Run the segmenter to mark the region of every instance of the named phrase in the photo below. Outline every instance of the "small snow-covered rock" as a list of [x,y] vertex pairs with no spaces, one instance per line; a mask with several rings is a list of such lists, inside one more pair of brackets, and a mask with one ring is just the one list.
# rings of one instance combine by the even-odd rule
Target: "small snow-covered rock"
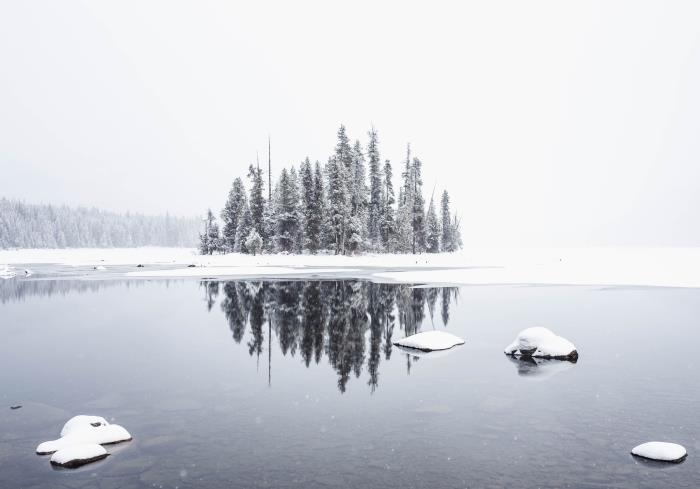
[[77,415],[66,422],[59,435],[63,437],[74,431],[85,428],[110,425],[104,418],[99,416],[81,415]]
[[99,265],[92,268],[95,270],[102,271],[106,270],[106,267],[102,265]]
[[543,327],[532,327],[521,331],[513,342],[505,348],[504,353],[508,355],[549,359],[570,360],[575,362],[578,358],[578,353],[575,346],[569,341],[562,337],[558,336],[548,329]]
[[131,440],[132,437],[128,431],[120,425],[112,424],[109,425],[91,426],[76,428],[64,436],[58,439],[41,443],[36,450],[37,454],[43,455],[52,453],[64,448],[75,445],[86,444],[112,444]]
[[74,468],[106,458],[109,455],[103,446],[97,444],[78,444],[60,449],[53,454],[50,459],[51,464],[63,467]]
[[426,331],[409,336],[395,342],[392,344],[403,347],[415,349],[423,351],[428,351],[445,350],[464,343],[463,339],[449,333],[442,331]]
[[632,449],[631,454],[637,456],[648,459],[674,463],[678,463],[684,460],[687,456],[687,451],[683,446],[678,444],[665,442],[648,442],[637,446]]

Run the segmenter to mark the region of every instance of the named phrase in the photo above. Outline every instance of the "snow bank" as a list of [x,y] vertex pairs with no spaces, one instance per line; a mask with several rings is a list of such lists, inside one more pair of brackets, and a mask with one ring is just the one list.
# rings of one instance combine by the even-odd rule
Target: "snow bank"
[[521,331],[513,342],[504,349],[505,354],[514,356],[533,357],[548,359],[570,360],[575,361],[578,357],[578,353],[575,346],[567,340],[561,337],[556,335],[548,329],[543,327],[533,327]]
[[[470,284],[519,284],[660,286],[677,287],[700,287],[700,248],[544,248],[510,249],[506,248],[466,249],[456,253],[411,255],[371,254],[357,256],[315,255],[252,255],[235,254],[203,256],[196,254],[196,250],[183,248],[134,248],[128,249],[7,250],[0,250],[0,263],[17,264],[47,263],[80,266],[147,265],[150,270],[141,277],[162,277],[263,275],[262,267],[278,267],[292,270],[299,275],[316,273],[312,267],[338,268],[351,277],[360,266],[361,276],[382,282],[455,285]],[[187,273],[161,269],[173,265],[196,265]]]
[[74,431],[85,428],[104,426],[109,424],[102,416],[78,415],[66,422],[59,435],[63,437]]
[[52,453],[64,448],[70,447],[75,445],[90,444],[112,444],[130,440],[133,438],[126,429],[119,425],[113,424],[108,425],[91,426],[76,428],[71,430],[64,436],[58,439],[41,443],[36,450],[37,454],[43,455]]
[[458,345],[465,344],[463,339],[449,333],[442,331],[426,331],[409,336],[395,342],[393,344],[398,346],[420,350],[425,352],[441,350],[446,350]]
[[633,448],[631,452],[633,455],[648,459],[669,462],[678,463],[684,460],[687,456],[686,449],[681,445],[673,443],[661,442],[647,442]]
[[108,454],[104,447],[98,444],[79,444],[63,448],[55,452],[50,459],[51,464],[69,468],[73,468],[106,458]]

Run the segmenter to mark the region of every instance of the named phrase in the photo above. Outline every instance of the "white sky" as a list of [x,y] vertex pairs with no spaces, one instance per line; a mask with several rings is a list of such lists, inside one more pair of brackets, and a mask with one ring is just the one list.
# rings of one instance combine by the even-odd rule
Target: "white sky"
[[268,131],[272,135],[273,169],[301,161],[306,156],[324,161],[334,147],[336,127],[345,122],[351,136],[366,141],[366,132],[373,123],[379,131],[382,156],[399,166],[408,140],[424,164],[426,189],[447,187],[461,216],[467,245],[700,245],[700,2],[587,1],[557,2],[307,2],[1,1],[0,6],[0,195],[29,201],[91,205],[119,211],[162,212],[191,215],[222,206],[232,179],[243,174],[258,152],[265,161]]

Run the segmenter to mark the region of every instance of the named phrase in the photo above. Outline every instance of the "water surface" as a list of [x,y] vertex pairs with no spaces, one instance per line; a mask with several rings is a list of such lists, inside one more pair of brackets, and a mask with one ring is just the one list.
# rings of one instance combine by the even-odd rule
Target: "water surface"
[[[700,291],[693,289],[489,286],[450,288],[380,284],[358,281],[108,281],[14,279],[0,283],[0,488],[265,487],[277,488],[442,487],[698,487],[700,476],[699,366],[696,349],[699,343]],[[78,413],[102,415],[129,428],[135,440],[109,449],[109,459],[75,470],[53,470],[47,458],[34,455],[37,443],[57,436],[64,421]],[[579,362],[524,363],[504,357],[502,350],[520,329],[541,324],[572,340],[580,350]],[[413,332],[436,328],[465,337],[466,344],[434,357],[403,352],[391,342]],[[681,442],[690,453],[681,465],[646,464],[628,455],[633,445],[650,440]]]

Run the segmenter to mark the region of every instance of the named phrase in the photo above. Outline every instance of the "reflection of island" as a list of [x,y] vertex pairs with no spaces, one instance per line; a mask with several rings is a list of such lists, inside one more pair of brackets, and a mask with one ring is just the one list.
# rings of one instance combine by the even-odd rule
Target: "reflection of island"
[[518,375],[539,380],[544,380],[570,368],[576,363],[576,360],[563,360],[545,359],[529,357],[520,357],[508,356],[509,360],[514,363],[517,369]]
[[[210,311],[223,285],[223,296],[221,307],[227,319],[235,342],[240,344],[249,325],[250,329],[248,344],[249,354],[259,357],[267,347],[269,368],[271,337],[273,331],[283,354],[294,356],[298,353],[307,367],[313,362],[318,364],[325,353],[330,364],[338,374],[338,388],[343,393],[351,376],[359,377],[366,361],[370,387],[373,392],[378,385],[380,360],[382,355],[388,360],[392,353],[392,337],[397,319],[399,328],[406,336],[418,332],[424,319],[427,304],[431,322],[440,296],[442,321],[445,326],[449,320],[449,307],[452,299],[457,297],[457,288],[415,288],[407,285],[379,284],[369,282],[345,280],[341,281],[318,281],[220,282],[210,281],[202,282],[205,292],[205,301]],[[418,358],[407,353],[408,370]]]

